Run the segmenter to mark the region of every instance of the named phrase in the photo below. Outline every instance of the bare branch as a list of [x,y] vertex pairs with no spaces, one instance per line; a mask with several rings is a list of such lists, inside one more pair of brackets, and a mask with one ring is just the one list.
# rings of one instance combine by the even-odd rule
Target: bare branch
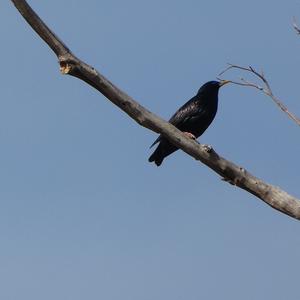
[[219,76],[223,75],[226,72],[232,69],[237,69],[249,72],[258,78],[263,82],[264,86],[264,87],[257,84],[244,79],[245,78],[240,78],[240,81],[230,81],[230,82],[238,85],[252,87],[257,89],[261,91],[272,99],[281,110],[288,115],[288,117],[294,121],[299,127],[300,125],[300,120],[298,117],[288,110],[286,106],[274,95],[270,85],[268,81],[264,75],[263,71],[260,73],[253,68],[252,66],[246,67],[241,66],[232,64],[228,64],[229,66],[223,71],[219,74]]
[[244,169],[218,155],[211,146],[202,145],[188,138],[179,130],[169,123],[163,120],[146,109],[114,85],[92,67],[83,62],[73,55],[69,50],[56,36],[40,19],[32,10],[24,0],[11,0],[30,25],[53,50],[57,54],[62,72],[79,78],[92,86],[100,92],[142,126],[163,135],[171,142],[197,160],[199,160],[217,173],[226,181],[247,191],[256,196],[275,209],[296,219],[300,219],[300,200],[294,197],[277,187],[264,182],[252,175]]

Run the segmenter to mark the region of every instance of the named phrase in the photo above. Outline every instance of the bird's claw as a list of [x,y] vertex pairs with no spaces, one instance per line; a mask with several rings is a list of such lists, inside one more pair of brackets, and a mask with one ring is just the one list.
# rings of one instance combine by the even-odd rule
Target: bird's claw
[[185,134],[188,138],[192,138],[190,139],[196,140],[196,138],[192,133],[188,132],[183,132],[183,134]]

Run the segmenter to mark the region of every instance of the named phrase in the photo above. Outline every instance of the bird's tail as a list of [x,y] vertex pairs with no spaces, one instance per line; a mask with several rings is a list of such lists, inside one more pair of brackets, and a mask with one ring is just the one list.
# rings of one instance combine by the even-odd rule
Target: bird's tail
[[160,166],[162,164],[164,157],[161,152],[160,149],[160,147],[158,147],[149,158],[148,160],[149,162],[153,162],[158,166]]

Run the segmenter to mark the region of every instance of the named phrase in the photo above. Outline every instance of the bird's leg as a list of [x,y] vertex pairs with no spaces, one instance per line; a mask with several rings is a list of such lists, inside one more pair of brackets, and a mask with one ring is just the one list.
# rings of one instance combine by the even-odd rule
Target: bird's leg
[[185,134],[188,138],[192,138],[190,139],[196,140],[196,138],[192,133],[188,132],[183,132],[183,134]]

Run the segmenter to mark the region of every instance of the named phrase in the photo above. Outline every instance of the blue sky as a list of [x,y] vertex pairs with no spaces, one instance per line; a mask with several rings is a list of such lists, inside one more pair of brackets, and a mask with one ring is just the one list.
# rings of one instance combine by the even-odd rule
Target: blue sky
[[[166,159],[160,169],[148,163],[149,147],[157,135],[140,127],[93,89],[77,79],[60,75],[56,58],[24,21],[10,2],[6,1],[1,6],[0,31],[2,39],[2,58],[0,116],[0,183],[0,265],[1,299],[57,299],[156,300],[164,299],[252,299],[298,299],[300,234],[299,222],[277,212],[249,194],[225,183],[208,168],[179,151]],[[296,114],[300,116],[299,61],[300,38],[292,29],[292,16],[300,17],[300,1],[250,1],[136,1],[39,1],[29,2],[54,31],[61,37],[77,56],[95,67],[108,78],[150,110],[167,119],[207,81],[214,80],[228,62],[264,69],[276,95]],[[300,196],[297,160],[300,151],[299,128],[291,121],[265,96],[251,89],[228,85],[220,90],[219,111],[213,124],[199,141],[210,144],[223,156],[246,168],[255,175],[283,188],[293,195]],[[232,71],[226,76],[236,80],[241,74]]]

